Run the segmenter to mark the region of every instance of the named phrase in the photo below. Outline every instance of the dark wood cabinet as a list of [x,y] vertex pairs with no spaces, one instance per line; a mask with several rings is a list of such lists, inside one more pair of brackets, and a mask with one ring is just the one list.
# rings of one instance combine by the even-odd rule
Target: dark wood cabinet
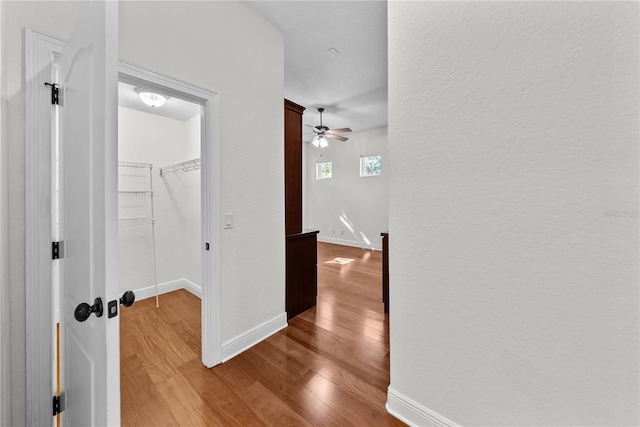
[[286,304],[287,318],[290,319],[307,310],[315,306],[317,299],[317,235],[318,231],[312,231],[286,236]]
[[302,138],[302,116],[305,108],[286,99],[284,103],[285,171],[285,223],[286,245],[286,304],[287,318],[290,319],[316,305],[317,297],[317,237],[318,231],[307,231],[303,232],[302,227]]
[[288,100],[284,99],[284,117],[285,127],[284,131],[285,143],[285,225],[286,235],[296,234],[302,232],[302,122],[302,116],[305,108]]

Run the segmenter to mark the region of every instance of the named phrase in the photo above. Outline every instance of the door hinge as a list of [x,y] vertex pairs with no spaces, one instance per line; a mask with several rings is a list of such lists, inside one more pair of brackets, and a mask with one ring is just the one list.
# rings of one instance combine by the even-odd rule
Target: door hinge
[[54,241],[53,243],[52,241],[52,259],[55,260],[61,258],[63,258],[63,242]]
[[59,88],[58,84],[45,82],[44,84],[50,86],[51,86],[51,101],[52,105],[59,105]]
[[61,413],[62,412],[61,405],[61,400],[60,396],[55,396],[54,394],[52,402],[53,412],[53,416],[55,416]]

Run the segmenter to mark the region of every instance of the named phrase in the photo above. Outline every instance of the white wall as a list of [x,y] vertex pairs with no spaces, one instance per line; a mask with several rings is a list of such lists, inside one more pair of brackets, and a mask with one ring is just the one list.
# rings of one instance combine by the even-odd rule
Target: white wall
[[221,233],[222,338],[224,342],[284,312],[284,240],[283,135],[283,36],[277,29],[239,2],[123,2],[120,6],[120,55],[122,59],[178,78],[220,93],[221,121],[221,210],[234,214],[234,228]]
[[[318,240],[354,246],[381,248],[380,233],[388,230],[389,172],[387,166],[387,127],[367,131],[349,134],[349,141],[345,143],[330,141],[327,148],[321,149],[305,142],[304,157],[303,220],[304,228],[319,229]],[[360,156],[381,155],[381,175],[376,177],[360,177]],[[332,161],[333,173],[332,179],[316,180],[316,162]]]
[[[389,84],[391,376],[390,397],[404,397],[461,425],[639,425],[639,313],[638,228],[639,188],[638,121],[639,71],[638,2],[389,2]],[[429,424],[413,410],[413,422]]]
[[[181,213],[184,226],[184,242],[183,264],[184,278],[202,287],[201,251],[202,247],[201,234],[201,171],[192,171],[192,172],[175,176],[166,180],[169,189],[173,185],[178,187],[183,197]],[[186,130],[187,134],[186,141],[190,141],[190,144],[185,144],[184,161],[201,157],[201,118],[199,114],[186,121]]]
[[[285,268],[284,263],[283,115],[283,37],[277,29],[239,2],[120,2],[120,58],[220,93],[221,151],[221,210],[235,213],[235,229],[223,231],[221,238],[222,341],[228,340],[284,313]],[[23,27],[29,26],[62,38],[67,38],[83,7],[81,2],[44,2],[0,2],[2,23],[2,112],[2,153],[6,153],[3,165],[2,209],[0,223],[9,223],[8,233],[2,235],[2,257],[9,269],[9,277],[0,276],[3,295],[10,293],[10,305],[2,299],[2,313],[10,307],[11,337],[2,330],[0,346],[3,359],[8,352],[11,356],[11,389],[12,425],[25,425],[25,289],[24,98],[24,50]]]
[[[188,279],[201,287],[201,237],[200,170],[184,173],[159,175],[159,168],[200,157],[200,116],[196,115],[187,121],[173,119],[119,106],[119,118],[118,140],[120,160],[153,164],[154,207],[156,272],[158,284],[184,279]],[[119,228],[119,272],[120,292],[144,288],[155,284],[152,229],[150,223],[121,221]],[[150,198],[146,195],[119,194],[120,217],[151,216]],[[119,190],[150,189],[149,169],[119,167]]]

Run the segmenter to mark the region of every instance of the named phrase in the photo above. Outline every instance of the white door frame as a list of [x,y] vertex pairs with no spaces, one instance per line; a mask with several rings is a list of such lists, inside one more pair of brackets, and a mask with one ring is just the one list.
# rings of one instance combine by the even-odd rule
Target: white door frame
[[[219,100],[218,94],[168,76],[142,68],[124,61],[119,61],[119,81],[135,85],[144,84],[145,88],[158,89],[161,93],[198,104],[202,106],[201,137],[201,215],[202,295],[202,363],[209,368],[221,363],[220,322],[220,279],[219,274],[220,210],[220,177]],[[210,250],[206,250],[206,243],[209,243]]]
[[[51,212],[52,191],[51,186],[52,167],[51,136],[55,125],[50,100],[50,89],[43,84],[52,80],[50,64],[55,53],[59,53],[65,42],[29,28],[25,30],[25,80],[26,84],[25,145],[26,255],[26,405],[27,425],[50,425],[52,421],[52,397],[55,391],[53,380],[53,350],[52,273],[51,244],[52,239]],[[164,93],[202,105],[201,136],[201,164],[202,304],[202,363],[209,368],[221,363],[219,246],[220,238],[220,174],[219,97],[216,93],[167,76],[119,60],[119,81],[137,84],[144,82],[146,87],[161,88]],[[210,251],[205,250],[205,243],[209,243]]]

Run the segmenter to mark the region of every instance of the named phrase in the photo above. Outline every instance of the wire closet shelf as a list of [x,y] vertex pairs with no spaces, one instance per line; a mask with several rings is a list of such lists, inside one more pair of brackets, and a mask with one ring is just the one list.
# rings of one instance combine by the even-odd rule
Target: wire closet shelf
[[183,162],[170,165],[160,168],[160,176],[164,176],[167,174],[172,173],[176,174],[182,172],[187,172],[195,170],[199,170],[201,167],[201,158],[190,160]]
[[154,207],[154,192],[152,172],[153,170],[153,164],[147,163],[123,161],[118,161],[118,173],[119,177],[130,175],[137,175],[137,173],[132,173],[131,169],[148,169],[148,185],[146,189],[126,190],[119,190],[118,195],[124,197],[119,197],[119,208],[127,205],[140,206],[147,206],[149,215],[124,217],[119,217],[119,224],[122,226],[137,226],[151,224],[151,251],[153,267],[153,275],[155,290],[156,307],[159,307],[159,302],[157,273],[155,228]]

